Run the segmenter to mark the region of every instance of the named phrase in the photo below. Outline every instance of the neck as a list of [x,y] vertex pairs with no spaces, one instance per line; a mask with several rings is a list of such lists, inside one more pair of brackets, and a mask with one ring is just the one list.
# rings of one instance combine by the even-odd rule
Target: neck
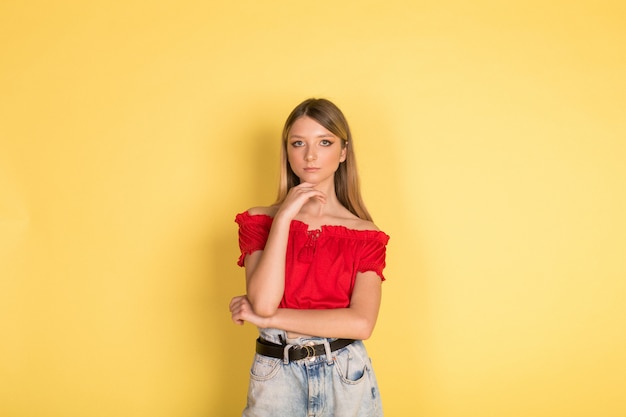
[[336,211],[341,205],[336,195],[333,181],[328,181],[328,182],[317,184],[314,188],[324,193],[326,197],[326,202],[322,203],[316,199],[311,199],[302,207],[301,212],[306,215],[316,217],[321,217],[325,215]]
[[331,177],[330,179],[324,182],[318,184],[314,186],[315,189],[321,191],[326,194],[327,200],[332,199],[330,198],[336,199],[335,186],[334,181]]

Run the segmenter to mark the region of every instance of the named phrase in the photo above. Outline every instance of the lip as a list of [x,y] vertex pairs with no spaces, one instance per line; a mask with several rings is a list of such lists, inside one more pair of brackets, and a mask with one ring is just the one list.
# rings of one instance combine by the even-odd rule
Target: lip
[[305,166],[304,171],[309,172],[314,172],[320,169],[316,167],[306,167]]

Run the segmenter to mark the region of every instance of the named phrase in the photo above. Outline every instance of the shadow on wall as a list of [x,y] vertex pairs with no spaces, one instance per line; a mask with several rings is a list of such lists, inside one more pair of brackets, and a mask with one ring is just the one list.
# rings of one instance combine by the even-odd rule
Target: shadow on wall
[[256,328],[248,324],[241,327],[234,324],[231,320],[228,305],[232,297],[245,293],[245,284],[244,271],[235,265],[236,257],[232,250],[232,241],[237,239],[236,227],[233,227],[233,233],[229,235],[223,234],[213,236],[211,243],[212,262],[211,281],[211,328],[208,342],[214,347],[210,350],[214,356],[210,361],[211,369],[207,370],[212,380],[213,392],[209,393],[211,401],[211,415],[234,415],[241,412],[245,404],[248,381],[249,368],[252,360],[254,346],[253,342],[257,333]]
[[[247,154],[241,159],[252,161],[253,166],[243,170],[241,164],[245,163],[238,159],[233,165],[231,173],[225,173],[224,178],[233,179],[229,186],[233,194],[230,198],[225,196],[224,204],[215,210],[216,222],[221,225],[232,225],[217,227],[218,233],[210,235],[210,274],[209,278],[211,335],[209,342],[212,346],[215,357],[210,360],[212,368],[207,370],[216,390],[210,393],[211,401],[209,415],[239,415],[245,406],[250,367],[254,356],[254,342],[258,334],[256,327],[247,323],[243,326],[237,326],[231,320],[228,305],[232,297],[245,294],[245,270],[236,265],[239,256],[238,241],[238,229],[234,219],[236,214],[256,205],[267,205],[272,203],[277,185],[277,168],[272,169],[272,163],[277,167],[279,158],[279,136],[259,123],[249,137],[252,144],[243,148]],[[251,171],[255,176],[247,176]]]

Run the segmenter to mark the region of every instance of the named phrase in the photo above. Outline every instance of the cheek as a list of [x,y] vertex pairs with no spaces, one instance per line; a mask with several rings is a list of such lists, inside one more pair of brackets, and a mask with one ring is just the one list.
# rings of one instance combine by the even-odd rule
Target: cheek
[[289,163],[292,163],[297,157],[297,153],[293,151],[289,151],[287,154],[287,159]]
[[290,149],[287,153],[287,162],[289,166],[293,166],[298,164],[298,163],[302,158],[297,149]]

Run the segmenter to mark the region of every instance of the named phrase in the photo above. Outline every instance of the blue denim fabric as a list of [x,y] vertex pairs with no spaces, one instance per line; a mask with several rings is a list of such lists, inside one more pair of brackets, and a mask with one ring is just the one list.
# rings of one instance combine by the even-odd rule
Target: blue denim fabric
[[[332,353],[330,358],[325,355],[285,363],[283,359],[272,358],[256,354],[251,369],[247,404],[242,417],[383,417],[383,412],[377,382],[366,350],[362,341],[356,341],[351,344]],[[287,343],[292,345],[327,344],[334,339],[318,338],[309,338],[287,339],[284,331],[273,329],[260,329],[261,338],[277,344]]]

